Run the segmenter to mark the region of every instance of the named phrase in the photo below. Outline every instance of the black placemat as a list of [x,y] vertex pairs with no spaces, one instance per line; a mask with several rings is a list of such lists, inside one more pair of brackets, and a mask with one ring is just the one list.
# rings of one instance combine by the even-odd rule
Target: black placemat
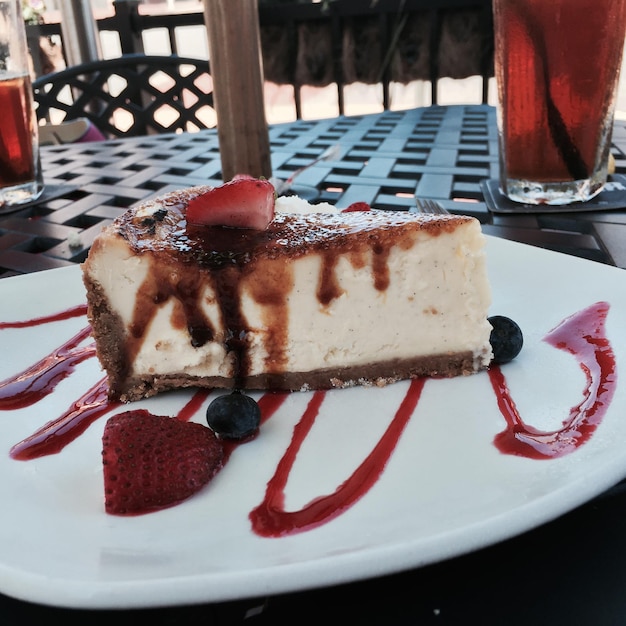
[[618,174],[611,175],[604,190],[589,202],[578,202],[565,205],[551,205],[543,204],[539,205],[518,203],[507,198],[499,191],[499,181],[495,179],[486,180],[482,181],[481,186],[487,207],[493,213],[521,214],[526,213],[546,213],[603,211],[621,209],[626,209],[626,176]]

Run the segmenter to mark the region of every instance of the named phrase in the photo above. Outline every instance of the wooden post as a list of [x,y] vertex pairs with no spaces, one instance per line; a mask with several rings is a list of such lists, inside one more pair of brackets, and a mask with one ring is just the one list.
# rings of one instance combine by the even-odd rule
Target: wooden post
[[77,65],[85,62],[94,61],[102,58],[100,38],[90,2],[86,0],[60,0],[59,7],[62,16],[61,27],[64,49],[64,53],[68,66]]
[[225,183],[237,174],[247,174],[257,177],[271,178],[272,173],[268,130],[264,106],[262,62],[257,0],[204,0],[205,20],[208,32],[210,64],[214,87],[213,95],[217,118],[217,126],[222,166],[222,176]]

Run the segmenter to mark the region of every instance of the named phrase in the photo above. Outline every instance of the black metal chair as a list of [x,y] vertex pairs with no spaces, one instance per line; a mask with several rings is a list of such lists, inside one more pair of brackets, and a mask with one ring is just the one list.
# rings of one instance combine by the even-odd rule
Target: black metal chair
[[217,121],[213,104],[213,85],[208,61],[181,57],[134,54],[111,59],[88,62],[46,75],[34,81],[33,87],[38,119],[55,123],[80,118],[88,118],[104,135],[113,137],[134,136],[179,131],[190,131],[216,126]]

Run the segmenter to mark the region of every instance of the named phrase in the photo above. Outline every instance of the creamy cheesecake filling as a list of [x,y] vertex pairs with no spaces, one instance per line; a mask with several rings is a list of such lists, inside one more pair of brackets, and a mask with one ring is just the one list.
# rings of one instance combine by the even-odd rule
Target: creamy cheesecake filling
[[[487,310],[491,300],[486,274],[483,237],[477,220],[462,217],[430,218],[398,213],[375,212],[339,214],[277,215],[266,233],[207,227],[194,233],[185,228],[184,207],[192,191],[173,194],[117,221],[96,240],[84,269],[95,335],[101,337],[105,329],[110,339],[101,339],[98,349],[114,395],[131,400],[171,386],[196,385],[257,388],[323,387],[392,380],[416,375],[469,373],[487,366],[491,358]],[[107,308],[106,330],[93,312],[100,306]],[[374,375],[371,364],[380,364]]]

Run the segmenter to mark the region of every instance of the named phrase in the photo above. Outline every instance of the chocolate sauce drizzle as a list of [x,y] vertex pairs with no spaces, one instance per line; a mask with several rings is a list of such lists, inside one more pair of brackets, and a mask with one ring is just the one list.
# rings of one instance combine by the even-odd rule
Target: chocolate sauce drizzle
[[[337,273],[339,255],[346,254],[354,267],[363,267],[370,257],[372,284],[379,291],[385,291],[389,284],[388,260],[392,245],[398,245],[398,229],[388,230],[369,226],[368,217],[338,215],[332,228],[315,218],[315,214],[296,220],[280,214],[266,231],[185,224],[182,213],[170,208],[167,214],[161,212],[159,221],[121,223],[120,234],[139,251],[153,247],[152,263],[148,275],[139,290],[131,326],[132,339],[128,342],[120,380],[125,380],[142,345],[150,325],[160,307],[170,300],[174,300],[172,323],[175,327],[187,329],[192,347],[200,347],[211,341],[224,342],[233,368],[233,387],[244,388],[251,372],[250,343],[252,328],[243,311],[242,298],[248,294],[262,309],[264,332],[262,336],[266,354],[265,370],[268,374],[268,387],[272,388],[272,375],[284,372],[287,365],[289,295],[295,285],[291,260],[313,251],[319,255],[321,262],[316,289],[317,299],[321,307],[327,307],[343,293]],[[210,285],[221,318],[211,323],[203,309],[206,285]],[[160,241],[167,242],[179,253],[175,255],[159,249]],[[415,224],[405,219],[407,238],[412,241]],[[447,226],[439,224],[436,234]],[[389,220],[403,220],[397,216],[390,216]]]

